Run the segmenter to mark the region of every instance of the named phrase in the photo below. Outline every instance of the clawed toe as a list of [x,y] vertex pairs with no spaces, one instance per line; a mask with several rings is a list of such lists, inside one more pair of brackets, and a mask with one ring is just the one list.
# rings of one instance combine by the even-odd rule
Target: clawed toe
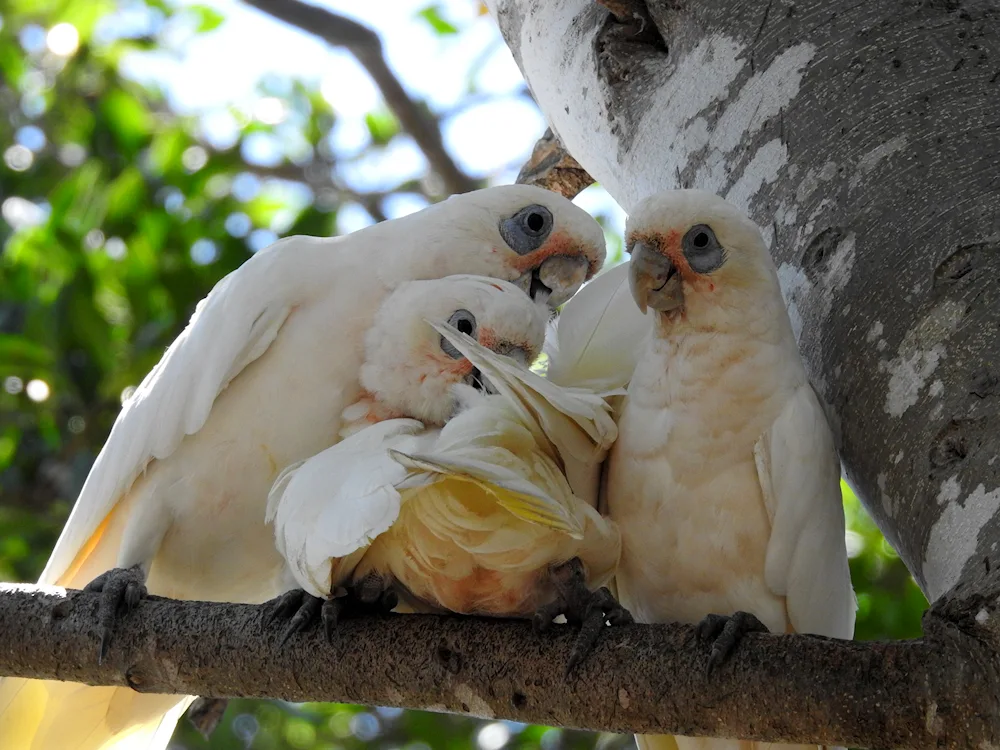
[[533,625],[537,632],[543,633],[550,629],[556,616],[563,614],[569,624],[580,628],[572,649],[565,672],[567,677],[592,652],[600,635],[607,624],[614,626],[628,624],[634,621],[630,613],[618,603],[606,586],[592,592],[587,588],[585,569],[578,557],[552,569],[552,578],[557,594],[555,600],[540,607],[533,617]]
[[368,576],[346,590],[346,595],[328,598],[316,598],[300,588],[291,590],[268,602],[269,610],[265,616],[264,625],[269,627],[278,621],[288,621],[279,636],[278,645],[283,646],[294,634],[306,631],[319,621],[329,643],[341,618],[348,616],[381,615],[389,612],[398,604],[398,595],[391,589],[384,588],[382,579]]
[[136,565],[129,568],[114,568],[98,576],[84,587],[84,591],[101,594],[98,612],[98,630],[100,637],[98,659],[99,665],[106,656],[119,616],[131,613],[142,599],[146,597],[145,574],[140,565]]
[[313,596],[302,589],[293,589],[268,602],[270,610],[265,617],[265,625],[270,626],[279,621],[288,621],[278,638],[278,645],[282,646],[295,634],[307,630],[317,621],[322,620],[328,640],[336,623],[336,612],[334,611],[331,622],[330,609],[337,606],[330,603],[336,601]]
[[708,675],[725,662],[745,635],[752,632],[768,632],[767,628],[756,616],[747,612],[739,611],[730,616],[709,614],[696,625],[696,634],[701,642],[711,642],[712,646],[706,670]]

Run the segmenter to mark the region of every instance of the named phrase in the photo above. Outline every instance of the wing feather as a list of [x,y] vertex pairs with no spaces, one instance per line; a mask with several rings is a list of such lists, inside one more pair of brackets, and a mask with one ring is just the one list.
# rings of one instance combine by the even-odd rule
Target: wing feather
[[848,639],[853,637],[857,604],[851,583],[845,540],[845,524],[840,486],[840,462],[824,409],[810,385],[806,383],[797,389],[771,427],[756,444],[754,452],[760,483],[772,526],[765,564],[765,577],[768,585],[776,594],[785,596],[790,622],[795,631]]
[[628,281],[628,265],[627,261],[604,272],[587,284],[563,306],[562,311],[547,335],[546,349],[549,359],[547,378],[560,385],[586,387],[595,391],[609,391],[625,387],[630,380],[643,345],[652,331],[651,313],[642,314],[631,297]]
[[[421,421],[410,419],[392,419],[375,424],[304,461],[290,466],[279,474],[269,494],[265,521],[274,525],[276,546],[299,585],[314,596],[329,596],[333,587],[349,574],[351,565],[376,536],[386,531],[399,515],[400,497],[394,486],[405,478],[406,471],[389,456],[387,451],[392,445],[401,450],[418,450],[421,444],[419,433],[425,428]],[[349,563],[341,566],[340,559]]]
[[240,371],[266,351],[315,275],[301,250],[315,245],[293,236],[271,246],[222,279],[198,305],[188,324],[126,402],[90,472],[39,582],[57,581],[133,482],[153,459],[163,459],[170,455],[187,435],[194,434],[204,426],[216,398]]
[[429,322],[436,330],[445,337],[486,376],[489,381],[524,418],[520,421],[543,442],[551,441],[564,461],[568,457],[587,462],[600,461],[617,436],[617,428],[605,397],[609,393],[597,393],[586,387],[564,387],[538,375],[511,358],[495,353],[449,325]]

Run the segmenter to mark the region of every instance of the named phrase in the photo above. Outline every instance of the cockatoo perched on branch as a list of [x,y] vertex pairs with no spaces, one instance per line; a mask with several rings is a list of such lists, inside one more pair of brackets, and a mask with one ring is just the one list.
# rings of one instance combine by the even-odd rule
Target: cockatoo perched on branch
[[[101,654],[107,649],[118,606],[132,606],[146,591],[175,598],[261,602],[279,593],[282,562],[263,519],[268,491],[282,468],[322,451],[337,440],[343,408],[358,400],[364,336],[385,296],[403,282],[470,272],[512,281],[537,300],[560,305],[600,268],[605,254],[602,229],[590,216],[557,194],[529,186],[503,186],[460,195],[419,212],[338,238],[291,237],[277,242],[218,283],[197,308],[189,324],[126,403],[92,469],[39,582],[102,591]],[[7,679],[0,682],[0,749],[57,750],[164,746],[184,705],[176,696],[142,695],[126,689]]]
[[[655,310],[652,335],[635,368],[618,425],[620,435],[609,456],[606,496],[608,512],[621,529],[623,552],[615,583],[621,601],[641,622],[700,622],[699,631],[714,642],[709,664],[719,665],[747,630],[810,633],[849,639],[853,636],[856,605],[848,569],[838,456],[823,406],[808,381],[784,305],[773,262],[756,226],[727,202],[706,192],[688,190],[660,193],[641,202],[628,219],[626,236],[631,290],[640,311]],[[743,747],[734,741],[647,736],[638,738],[639,748]]]
[[387,299],[367,337],[367,358],[362,370],[363,398],[344,411],[345,430],[354,434],[316,456],[286,469],[274,484],[268,504],[268,521],[274,524],[276,542],[302,592],[293,591],[278,601],[278,611],[298,609],[286,633],[308,624],[320,610],[328,629],[340,613],[335,591],[340,586],[353,587],[361,600],[371,603],[392,587],[415,608],[481,615],[536,617],[543,629],[561,612],[572,622],[589,620],[577,660],[608,617],[619,622],[627,618],[606,590],[590,593],[613,576],[620,550],[618,529],[575,494],[562,470],[568,462],[599,466],[617,433],[605,399],[589,390],[556,387],[526,368],[540,350],[548,312],[511,285],[471,276],[455,276],[440,280],[409,282]]

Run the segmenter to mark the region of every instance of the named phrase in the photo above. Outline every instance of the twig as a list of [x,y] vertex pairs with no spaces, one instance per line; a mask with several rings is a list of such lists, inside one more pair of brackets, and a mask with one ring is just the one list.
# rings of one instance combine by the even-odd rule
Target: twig
[[321,38],[331,45],[344,48],[351,52],[368,73],[380,90],[386,103],[401,123],[403,129],[411,135],[426,157],[432,169],[442,180],[446,190],[451,193],[463,193],[476,189],[476,183],[458,167],[444,147],[438,123],[431,113],[416,103],[408,94],[385,60],[380,39],[371,29],[353,20],[299,0],[243,0],[248,4],[280,20]]

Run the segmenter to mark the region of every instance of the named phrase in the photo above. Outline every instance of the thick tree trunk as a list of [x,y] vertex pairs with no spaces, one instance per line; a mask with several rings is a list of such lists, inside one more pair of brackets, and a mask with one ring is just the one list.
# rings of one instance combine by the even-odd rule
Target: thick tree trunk
[[[986,592],[997,584],[1000,532],[1000,286],[1000,3],[959,0],[649,0],[548,0],[491,0],[491,9],[551,127],[580,164],[628,210],[638,199],[664,188],[699,187],[722,194],[752,215],[770,243],[799,342],[814,381],[841,419],[843,461],[848,477],[929,598],[936,599],[961,581],[966,591]],[[990,596],[978,620],[992,618],[998,602]]]

